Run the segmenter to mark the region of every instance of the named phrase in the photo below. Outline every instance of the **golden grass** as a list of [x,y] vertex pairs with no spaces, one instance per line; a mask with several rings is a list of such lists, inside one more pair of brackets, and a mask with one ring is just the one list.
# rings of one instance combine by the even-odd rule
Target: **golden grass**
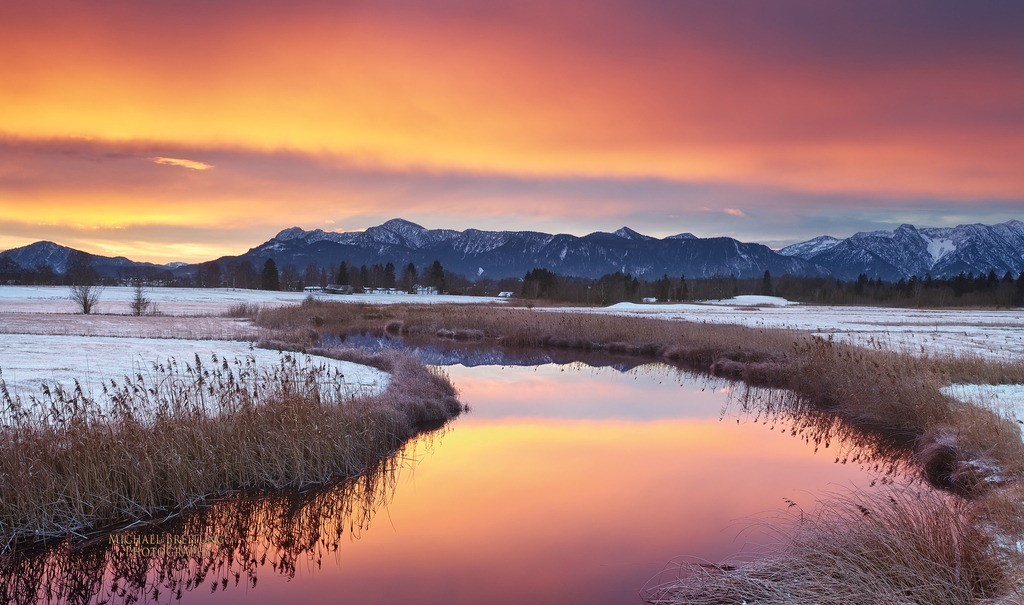
[[342,549],[346,534],[353,535],[367,527],[376,510],[391,499],[399,470],[404,467],[404,450],[383,460],[358,477],[301,492],[294,490],[235,494],[160,524],[144,524],[87,542],[67,541],[46,548],[21,550],[0,556],[0,603],[27,603],[162,602],[181,598],[187,592],[209,593],[234,589],[244,591],[255,587],[263,574],[277,574],[291,579],[305,565],[318,565]]
[[752,562],[712,564],[687,563],[679,567],[676,577],[645,590],[644,598],[650,603],[684,603],[696,605],[768,604],[873,605],[879,604],[966,605],[1007,594],[1013,588],[1011,579],[1004,574],[990,535],[979,529],[973,508],[964,500],[935,491],[893,486],[874,493],[836,496],[812,514],[790,508],[791,523],[768,525],[780,538],[779,543],[768,547]]
[[462,409],[449,382],[408,355],[390,354],[372,360],[392,373],[390,385],[382,395],[352,398],[338,376],[325,369],[298,363],[297,356],[287,357],[273,370],[258,370],[250,359],[237,365],[218,359],[173,362],[105,386],[102,404],[84,395],[80,387],[48,389],[43,396],[24,399],[0,386],[4,406],[0,420],[0,552],[21,543],[84,534],[103,526],[144,519],[198,505],[235,490],[302,488],[364,473],[420,429],[449,419]]

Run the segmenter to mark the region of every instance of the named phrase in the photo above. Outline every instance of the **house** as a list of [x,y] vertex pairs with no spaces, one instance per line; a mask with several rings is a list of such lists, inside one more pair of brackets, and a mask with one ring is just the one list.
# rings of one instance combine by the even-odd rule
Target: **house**
[[513,295],[513,293],[508,291],[498,292],[498,297],[501,298],[511,298]]
[[312,293],[323,292],[324,288],[320,286],[308,286],[304,287],[303,291],[307,293]]

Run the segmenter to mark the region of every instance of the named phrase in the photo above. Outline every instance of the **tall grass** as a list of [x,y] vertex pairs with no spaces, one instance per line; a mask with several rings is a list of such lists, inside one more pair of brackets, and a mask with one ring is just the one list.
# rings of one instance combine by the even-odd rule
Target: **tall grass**
[[390,352],[376,361],[393,372],[386,392],[372,396],[353,395],[339,374],[300,362],[298,354],[284,357],[280,365],[268,370],[257,369],[253,358],[236,362],[214,358],[158,365],[104,386],[102,396],[92,397],[78,385],[46,388],[40,396],[21,397],[0,381],[3,406],[0,419],[0,552],[21,543],[87,533],[105,525],[148,519],[201,504],[236,490],[302,488],[364,473],[420,429],[456,416],[462,408],[450,383],[409,356]]
[[683,563],[672,578],[646,590],[644,596],[649,603],[706,605],[767,604],[874,605],[878,604],[965,605],[1003,595],[1012,590],[1012,580],[1005,575],[989,535],[979,529],[971,506],[963,500],[935,491],[892,486],[877,492],[836,496],[810,514],[791,509],[790,523],[768,525],[779,537],[779,542],[766,548],[754,561],[716,564]]
[[256,587],[263,573],[293,578],[302,565],[321,565],[326,558],[337,557],[345,535],[355,535],[368,526],[377,509],[391,499],[399,471],[404,467],[411,448],[406,447],[357,477],[300,492],[293,490],[252,493],[234,493],[206,507],[196,509],[157,525],[145,524],[86,542],[66,541],[41,549],[29,549],[0,555],[0,603],[26,603],[155,602],[181,599],[186,592],[243,591]]

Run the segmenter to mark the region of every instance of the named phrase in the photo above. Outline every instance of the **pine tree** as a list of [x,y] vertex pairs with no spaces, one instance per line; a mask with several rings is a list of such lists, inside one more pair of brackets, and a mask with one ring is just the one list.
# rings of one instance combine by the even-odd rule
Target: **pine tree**
[[406,267],[403,272],[401,284],[403,290],[411,294],[415,293],[415,288],[417,284],[418,278],[417,270],[414,264],[410,262]]
[[770,272],[767,269],[764,273],[762,281],[761,293],[762,295],[771,296],[774,294],[774,289]]
[[265,262],[261,276],[261,288],[264,290],[271,290],[275,291],[280,290],[280,278],[275,261],[271,258]]
[[436,289],[438,293],[443,293],[446,288],[445,271],[439,260],[435,260],[429,269],[427,275],[428,284]]

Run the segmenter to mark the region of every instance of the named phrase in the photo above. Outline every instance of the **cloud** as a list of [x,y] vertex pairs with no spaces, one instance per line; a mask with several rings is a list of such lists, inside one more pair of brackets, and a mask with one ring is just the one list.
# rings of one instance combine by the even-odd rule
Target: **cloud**
[[[730,235],[744,241],[791,242],[825,234],[847,236],[862,230],[891,229],[906,221],[925,227],[975,222],[1000,222],[1021,217],[1022,198],[969,199],[946,197],[845,194],[812,194],[792,189],[723,182],[642,177],[567,175],[524,175],[511,173],[374,166],[357,157],[222,147],[187,146],[141,141],[128,143],[77,139],[27,140],[0,138],[0,249],[46,238],[104,254],[123,254],[139,260],[202,260],[246,250],[289,226],[358,230],[401,216],[430,228],[531,230],[582,235],[594,231],[611,231],[623,224],[657,237],[688,231],[702,237]],[[204,158],[216,171],[168,170],[151,158]]]
[[984,199],[1024,195],[1024,172],[1020,168],[1024,97],[1024,2],[928,0],[835,2],[731,0],[686,3],[643,0],[492,1],[468,9],[464,0],[351,2],[311,0],[283,5],[265,0],[216,2],[92,3],[57,0],[45,3],[6,3],[0,23],[0,56],[19,57],[0,64],[0,132],[38,138],[79,135],[101,140],[153,140],[195,147],[225,145],[317,153],[325,151],[384,166],[558,177],[565,174],[721,182],[832,194],[851,193]]
[[185,159],[164,157],[154,157],[150,159],[155,163],[158,164],[182,167],[194,170],[202,171],[212,169],[213,165],[202,162]]

